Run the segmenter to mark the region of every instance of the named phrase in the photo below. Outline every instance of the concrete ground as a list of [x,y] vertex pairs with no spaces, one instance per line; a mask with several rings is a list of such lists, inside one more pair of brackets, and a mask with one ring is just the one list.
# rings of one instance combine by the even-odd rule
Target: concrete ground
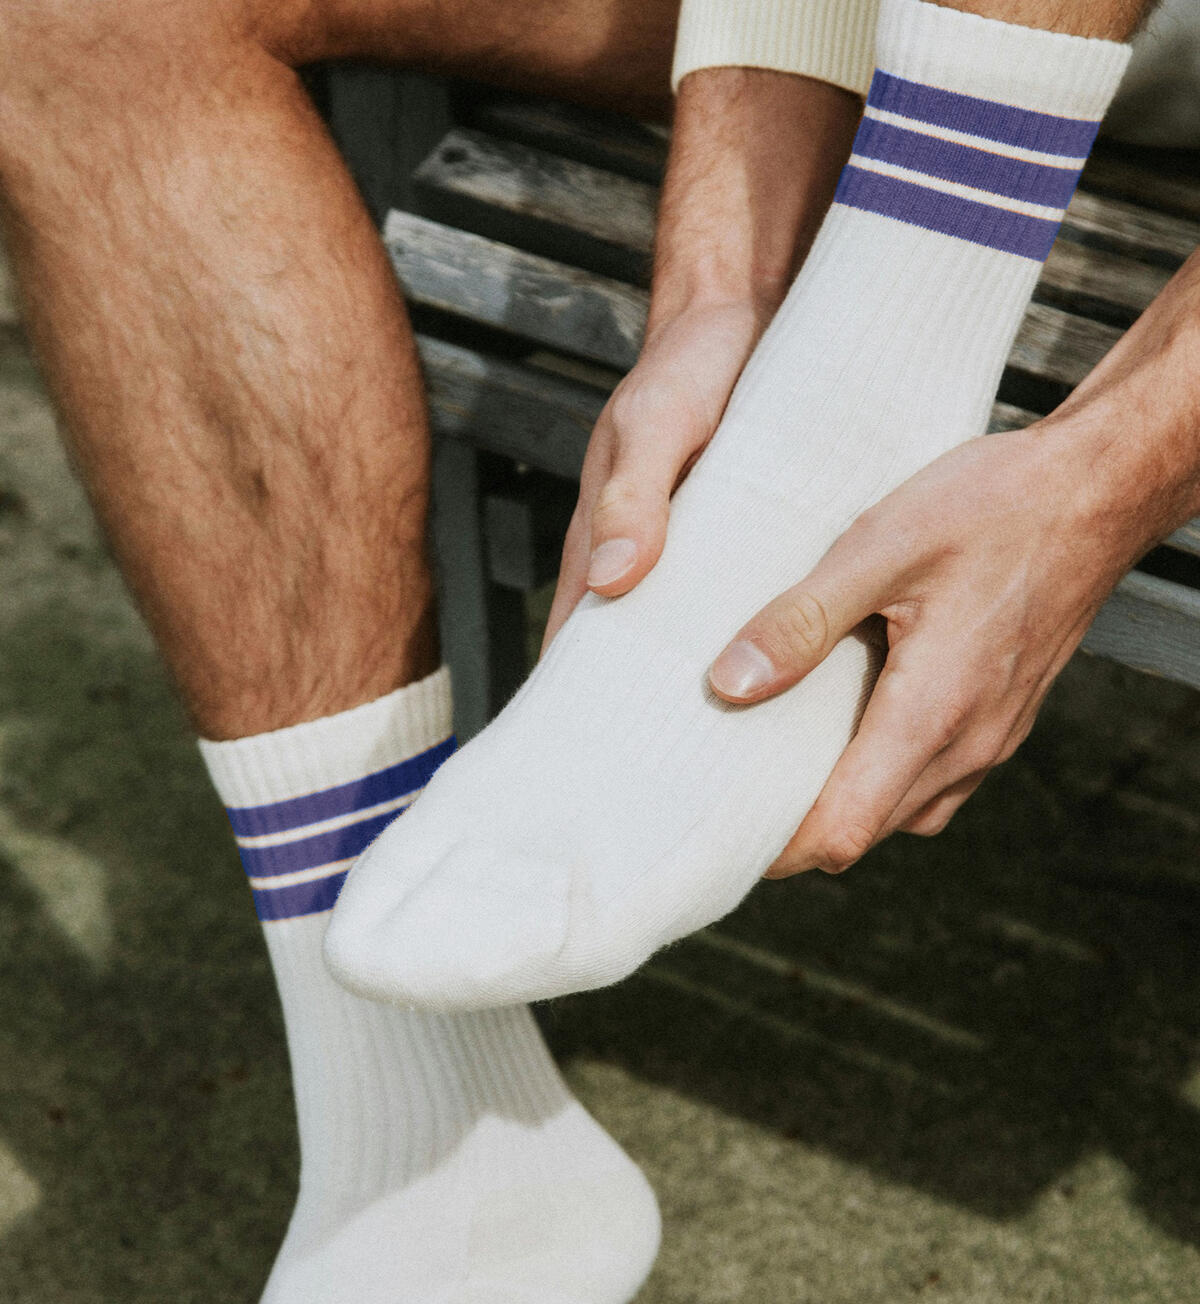
[[[555,1003],[543,1020],[575,1091],[645,1167],[662,1198],[666,1241],[643,1304],[891,1304],[917,1296],[945,1304],[1173,1304],[1200,1299],[1200,804],[1200,695],[1081,659],[1064,676],[1030,742],[937,841],[897,840],[847,876],[763,885],[733,918],[661,956],[619,989]],[[0,1298],[10,1304],[207,1304],[256,1300],[289,1212],[297,1167],[285,1048],[268,964],[230,840],[179,713],[53,438],[52,421],[19,333],[0,328],[0,1104]]]

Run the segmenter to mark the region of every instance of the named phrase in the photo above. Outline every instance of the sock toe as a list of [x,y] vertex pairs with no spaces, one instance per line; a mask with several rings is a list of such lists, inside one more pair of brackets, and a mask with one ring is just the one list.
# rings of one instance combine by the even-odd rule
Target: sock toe
[[332,973],[340,982],[367,996],[436,1011],[457,1011],[520,1003],[553,994],[572,916],[579,909],[572,897],[572,883],[587,880],[565,865],[535,856],[504,851],[482,840],[464,839],[450,848],[419,882],[381,914],[369,915],[360,903],[351,913],[338,904],[326,940],[326,959]]

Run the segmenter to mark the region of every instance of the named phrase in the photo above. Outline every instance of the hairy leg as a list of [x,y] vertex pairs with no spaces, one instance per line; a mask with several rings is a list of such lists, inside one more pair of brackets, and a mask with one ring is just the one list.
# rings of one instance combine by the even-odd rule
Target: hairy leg
[[126,577],[157,638],[199,732],[214,739],[241,736],[331,714],[427,674],[436,663],[430,576],[424,552],[428,462],[427,423],[411,332],[383,252],[349,178],[291,67],[328,54],[380,57],[653,108],[664,105],[674,5],[614,0],[476,6],[415,0],[124,0],[121,5],[77,6],[66,0],[0,0],[0,186],[4,223],[38,352],[59,406],[67,437]]

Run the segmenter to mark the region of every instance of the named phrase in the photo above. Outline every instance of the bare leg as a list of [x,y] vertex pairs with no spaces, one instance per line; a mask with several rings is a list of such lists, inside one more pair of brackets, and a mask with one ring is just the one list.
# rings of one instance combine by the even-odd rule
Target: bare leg
[[485,7],[404,0],[339,0],[321,7],[304,0],[122,0],[121,5],[79,6],[63,0],[0,0],[0,178],[4,220],[36,345],[96,509],[200,732],[214,739],[251,734],[343,710],[427,673],[437,661],[424,541],[428,465],[427,424],[411,332],[379,242],[334,149],[290,67],[324,55],[369,54],[661,109],[666,101],[673,3],[495,3]]

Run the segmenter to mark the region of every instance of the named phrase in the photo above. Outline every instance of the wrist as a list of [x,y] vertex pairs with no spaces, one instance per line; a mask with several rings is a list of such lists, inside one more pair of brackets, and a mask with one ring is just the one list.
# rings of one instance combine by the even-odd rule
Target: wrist
[[1071,448],[1086,479],[1079,485],[1079,497],[1091,506],[1096,529],[1111,529],[1111,520],[1125,522],[1143,552],[1200,512],[1200,388],[1195,379],[1200,373],[1200,255],[1193,255],[1104,359],[1064,403],[1035,427],[1053,440],[1051,447]]
[[781,301],[831,201],[837,177],[848,154],[861,107],[857,97],[841,89],[800,76],[755,69],[713,68],[691,74],[680,89],[667,176],[663,189],[656,242],[651,320],[662,321],[694,305],[749,301],[770,314]]
[[669,274],[656,274],[646,326],[647,338],[669,323],[685,315],[743,315],[755,324],[757,333],[761,333],[780,306],[790,286],[792,275],[790,270],[732,268],[718,259],[699,255],[684,266],[673,268]]

